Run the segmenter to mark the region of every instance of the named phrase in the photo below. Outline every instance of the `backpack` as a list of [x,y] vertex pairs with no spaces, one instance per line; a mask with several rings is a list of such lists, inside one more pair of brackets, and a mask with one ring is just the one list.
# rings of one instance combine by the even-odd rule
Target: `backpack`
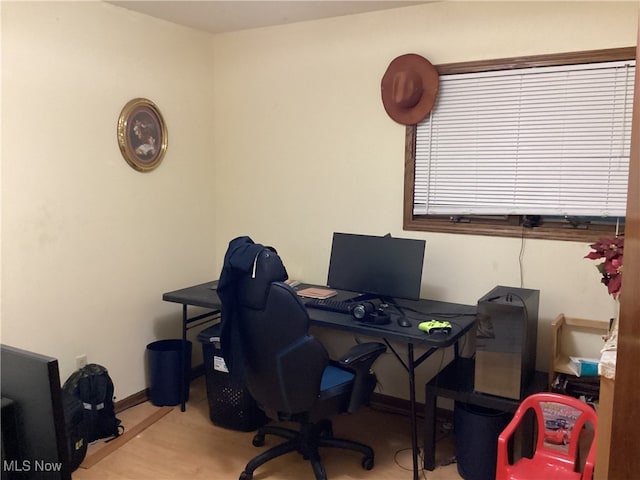
[[87,431],[83,405],[79,398],[64,389],[62,394],[66,437],[68,456],[68,463],[71,471],[75,471],[80,465],[86,456],[87,450]]
[[82,402],[84,423],[86,428],[86,444],[102,438],[119,436],[124,427],[120,425],[121,421],[116,417],[113,400],[114,394],[114,385],[105,367],[97,364],[88,364],[72,374],[63,385],[63,390],[76,397]]

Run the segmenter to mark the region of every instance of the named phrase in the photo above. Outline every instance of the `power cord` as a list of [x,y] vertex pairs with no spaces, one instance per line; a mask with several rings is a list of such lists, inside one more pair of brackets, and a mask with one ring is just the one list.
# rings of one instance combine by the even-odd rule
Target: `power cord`
[[[413,467],[403,465],[399,457],[406,452],[411,452],[411,447],[405,447],[407,448],[398,449],[394,454],[394,463],[401,469],[409,472],[413,472]],[[436,439],[436,444],[440,443],[441,441],[450,436],[453,431],[453,426],[447,422],[440,422],[440,429],[443,433]],[[454,455],[441,462],[435,467],[444,467],[458,462],[455,455]],[[418,446],[419,460],[419,464],[424,466],[424,450],[423,446]],[[427,474],[425,469],[421,467],[419,471],[423,479],[427,480]],[[449,428],[444,427],[448,424]]]
[[525,247],[525,230],[524,226],[522,230],[521,241],[521,246],[519,254],[519,266],[520,284],[520,288],[523,288],[524,283],[523,276],[523,262]]

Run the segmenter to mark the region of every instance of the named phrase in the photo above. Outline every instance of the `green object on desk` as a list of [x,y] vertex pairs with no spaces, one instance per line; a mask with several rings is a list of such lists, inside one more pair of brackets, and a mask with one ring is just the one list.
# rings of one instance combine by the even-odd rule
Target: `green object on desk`
[[427,322],[421,322],[418,326],[419,329],[429,334],[443,333],[447,334],[451,332],[452,327],[449,321],[434,320],[426,321]]

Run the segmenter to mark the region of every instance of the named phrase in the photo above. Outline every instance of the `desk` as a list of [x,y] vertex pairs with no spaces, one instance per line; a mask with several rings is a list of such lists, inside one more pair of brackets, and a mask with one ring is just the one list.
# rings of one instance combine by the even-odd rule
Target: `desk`
[[[425,385],[425,393],[424,448],[424,468],[428,470],[434,470],[435,466],[436,407],[437,397],[441,396],[465,403],[506,412],[514,412],[522,401],[513,399],[495,396],[474,391],[474,375],[475,363],[473,359],[465,358],[457,358]],[[536,372],[524,391],[524,397],[547,390],[547,374],[543,372]],[[533,451],[533,435],[525,434],[523,438],[523,452],[529,452]]]
[[[413,327],[400,327],[397,323],[398,313],[394,313],[394,307],[390,308],[391,322],[386,325],[374,325],[357,321],[348,315],[309,308],[308,313],[313,326],[335,329],[382,339],[408,373],[409,381],[411,435],[412,438],[413,480],[418,480],[418,458],[415,383],[415,369],[439,349],[454,346],[456,359],[458,355],[458,342],[471,328],[475,321],[475,306],[457,304],[427,300],[412,301],[399,299],[396,305],[406,313],[407,317],[412,318]],[[218,315],[221,307],[221,302],[215,289],[218,282],[213,281],[163,294],[163,300],[183,304],[183,335],[186,335],[186,329],[189,324],[206,316]],[[453,331],[447,335],[437,335],[429,336],[417,328],[418,322],[432,319],[439,319],[451,321]],[[210,308],[210,312],[192,318],[188,318],[187,309],[189,305]],[[389,341],[399,342],[407,345],[407,358],[406,363]],[[339,291],[337,296],[331,298],[340,301],[354,297],[354,292]],[[423,354],[415,359],[414,350],[415,345],[428,348]],[[313,285],[301,284],[295,288],[300,289]]]

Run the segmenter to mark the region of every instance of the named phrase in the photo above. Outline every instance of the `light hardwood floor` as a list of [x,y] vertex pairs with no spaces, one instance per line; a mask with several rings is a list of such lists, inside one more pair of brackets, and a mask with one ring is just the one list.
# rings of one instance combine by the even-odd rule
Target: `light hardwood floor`
[[[238,432],[213,425],[209,418],[209,410],[203,376],[193,382],[186,412],[181,412],[178,406],[88,469],[80,468],[73,473],[73,480],[102,480],[189,479],[234,480],[238,478],[248,460],[261,451],[274,445],[282,439],[267,436],[265,447],[257,448],[252,445],[253,433]],[[362,407],[355,414],[335,417],[333,423],[335,435],[362,441],[375,449],[375,468],[370,471],[363,470],[360,464],[360,454],[336,449],[321,449],[321,457],[330,480],[412,480],[409,422],[405,416],[377,411],[369,407]],[[312,480],[314,476],[310,464],[295,452],[263,464],[254,474],[254,480]],[[159,409],[147,402],[117,414],[127,429]],[[460,480],[455,463],[437,468],[434,472],[421,471],[420,478],[432,480]],[[453,436],[443,432],[437,446],[436,462],[440,465],[453,457]],[[105,445],[99,443],[90,447],[89,454],[94,453]]]

